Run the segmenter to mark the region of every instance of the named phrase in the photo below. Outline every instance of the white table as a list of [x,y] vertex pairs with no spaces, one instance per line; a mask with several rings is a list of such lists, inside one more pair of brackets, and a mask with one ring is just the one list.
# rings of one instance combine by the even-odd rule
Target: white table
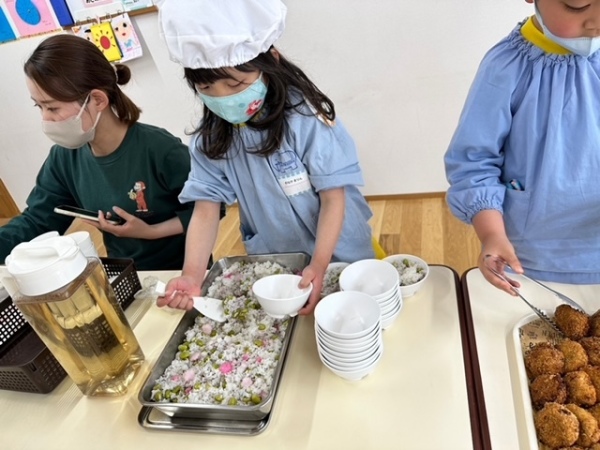
[[[479,415],[484,449],[505,450],[537,450],[537,446],[530,445],[531,424],[527,426],[528,417],[523,402],[522,383],[519,379],[517,358],[523,357],[514,350],[513,331],[517,323],[534,313],[526,304],[516,297],[512,297],[489,284],[478,269],[471,269],[462,276],[463,294],[467,308],[467,326],[472,345],[472,358],[476,388],[479,398]],[[575,299],[588,313],[593,313],[600,308],[600,285],[571,285],[555,283],[546,283],[551,287]],[[553,312],[558,303],[554,295],[526,280],[519,280],[522,284],[521,291],[525,296],[543,309]]]
[[[358,449],[463,450],[481,447],[473,439],[464,366],[458,305],[458,282],[455,272],[445,266],[432,266],[430,276],[420,293],[405,300],[402,312],[392,327],[384,331],[384,352],[382,361],[373,374],[358,382],[350,382],[337,377],[320,363],[315,343],[313,316],[299,318],[268,428],[257,436],[234,436],[150,430],[139,425],[137,419],[141,406],[137,399],[138,391],[181,317],[181,312],[157,307],[153,304],[133,304],[127,312],[133,319],[135,333],[148,360],[125,396],[110,398],[85,397],[68,378],[49,394],[32,394],[0,390],[0,448],[13,450],[26,449],[126,449],[141,448],[145,450],[178,448],[277,449]],[[153,273],[166,282],[174,273]],[[140,273],[141,280],[151,273]]]

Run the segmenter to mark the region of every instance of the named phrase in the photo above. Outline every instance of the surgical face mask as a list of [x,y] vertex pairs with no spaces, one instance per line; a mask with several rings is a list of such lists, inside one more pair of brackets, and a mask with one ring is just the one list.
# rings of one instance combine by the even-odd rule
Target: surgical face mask
[[536,4],[535,7],[535,14],[538,21],[543,30],[544,34],[550,39],[561,46],[574,53],[582,56],[587,57],[596,52],[600,47],[600,37],[593,37],[563,38],[556,36],[550,32],[544,24]]
[[95,136],[95,130],[101,115],[101,112],[98,113],[94,124],[89,130],[84,131],[82,127],[82,121],[81,117],[89,99],[89,94],[77,115],[60,121],[42,121],[42,130],[50,139],[60,146],[71,149],[78,148],[93,140]]
[[268,89],[262,80],[261,74],[256,81],[242,91],[232,95],[220,97],[214,97],[198,93],[205,106],[215,114],[228,122],[235,124],[246,123],[262,106]]

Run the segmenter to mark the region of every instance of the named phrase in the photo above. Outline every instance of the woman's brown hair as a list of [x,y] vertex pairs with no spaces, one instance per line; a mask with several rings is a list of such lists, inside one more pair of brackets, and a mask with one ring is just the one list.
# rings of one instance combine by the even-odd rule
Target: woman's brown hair
[[91,42],[78,36],[66,34],[60,34],[48,38],[41,42],[24,64],[24,73],[45,92],[56,100],[64,102],[78,101],[81,105],[93,89],[98,89],[104,91],[108,97],[111,106],[121,121],[129,125],[138,121],[141,111],[139,107],[128,97],[124,94],[118,85],[124,85],[131,79],[130,69],[126,66],[121,64],[111,65],[102,52]]

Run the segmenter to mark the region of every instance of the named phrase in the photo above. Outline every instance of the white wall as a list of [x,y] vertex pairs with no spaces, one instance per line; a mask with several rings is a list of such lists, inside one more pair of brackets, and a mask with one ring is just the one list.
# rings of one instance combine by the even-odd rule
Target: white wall
[[[287,28],[277,47],[289,58],[297,63],[336,104],[338,115],[357,141],[366,184],[362,191],[367,195],[381,195],[445,191],[446,187],[442,157],[454,128],[472,78],[485,51],[510,31],[517,22],[533,12],[531,6],[523,0],[286,0],[288,11]],[[0,175],[20,207],[24,207],[26,198],[51,144],[40,130],[40,118],[25,87],[22,64],[44,36],[0,44]],[[164,127],[188,142],[185,131],[192,124],[195,109],[200,110],[182,79],[182,69],[168,59],[166,49],[157,32],[156,13],[135,17],[134,21],[144,42],[145,57],[129,62],[134,77],[124,90],[143,108],[142,121]]]

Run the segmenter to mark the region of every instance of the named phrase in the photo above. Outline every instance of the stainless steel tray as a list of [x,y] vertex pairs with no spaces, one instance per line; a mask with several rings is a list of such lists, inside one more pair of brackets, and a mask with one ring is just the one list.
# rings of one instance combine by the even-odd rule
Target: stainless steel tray
[[[260,404],[251,406],[242,406],[218,405],[194,403],[159,403],[151,400],[151,393],[156,379],[161,376],[174,359],[178,347],[184,340],[185,333],[193,324],[198,314],[195,310],[186,313],[181,320],[144,383],[138,395],[138,399],[142,405],[159,411],[165,415],[177,418],[187,418],[211,420],[248,421],[260,421],[265,419],[270,412],[285,363],[288,349],[296,324],[296,318],[291,318],[283,342],[279,361],[275,369],[272,386],[269,394]],[[294,271],[300,271],[309,263],[310,257],[303,253],[289,253],[285,254],[276,254],[230,257],[221,259],[214,264],[204,280],[201,295],[205,295],[217,276],[236,262],[276,262]]]
[[220,434],[250,436],[256,435],[264,431],[270,422],[270,413],[262,419],[256,421],[246,420],[241,421],[229,420],[220,420],[178,417],[173,417],[165,414],[159,410],[151,407],[143,407],[138,416],[138,422],[145,428],[166,431],[182,431],[212,434]]

